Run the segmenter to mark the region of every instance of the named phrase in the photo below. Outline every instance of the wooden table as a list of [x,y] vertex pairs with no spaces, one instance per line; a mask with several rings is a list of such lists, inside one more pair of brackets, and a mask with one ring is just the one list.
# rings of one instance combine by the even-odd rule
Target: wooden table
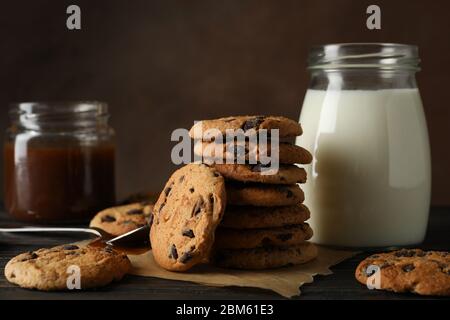
[[[19,253],[73,241],[78,239],[59,236],[52,239],[40,236],[8,236],[0,235],[0,299],[240,299],[283,299],[273,292],[258,289],[229,287],[223,288],[210,287],[191,283],[134,276],[128,276],[122,281],[100,289],[89,291],[65,292],[53,292],[49,293],[23,289],[8,283],[4,277],[4,267],[8,260]],[[361,254],[332,268],[334,274],[327,276],[317,276],[312,284],[304,285],[301,289],[303,294],[296,299],[425,299],[417,295],[409,294],[397,294],[381,291],[368,290],[354,279],[354,270],[360,260],[368,254]],[[429,226],[427,236],[422,248],[437,250],[450,250],[450,208],[434,207],[431,211]],[[5,213],[0,213],[0,226],[9,220]]]

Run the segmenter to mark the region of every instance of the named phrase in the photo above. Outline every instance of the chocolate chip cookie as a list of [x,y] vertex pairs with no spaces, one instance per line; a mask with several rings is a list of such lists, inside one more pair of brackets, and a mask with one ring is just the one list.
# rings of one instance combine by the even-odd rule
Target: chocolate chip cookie
[[196,123],[191,129],[189,133],[191,138],[207,141],[217,140],[219,136],[225,137],[226,130],[235,130],[242,129],[245,134],[253,134],[261,129],[271,130],[272,129],[278,129],[280,138],[297,136],[302,134],[302,128],[298,122],[281,116],[238,116],[222,118],[210,120],[204,120]]
[[203,164],[188,164],[175,172],[168,181],[155,206],[153,225],[150,233],[153,255],[157,263],[165,269],[175,271],[185,271],[197,264],[208,260],[211,248],[214,241],[214,232],[222,217],[226,202],[226,195],[224,179],[216,170]]
[[241,269],[264,269],[295,265],[308,262],[316,258],[318,252],[316,247],[311,243],[306,242],[298,245],[283,247],[262,247],[254,249],[223,249],[215,251],[214,260],[213,260],[216,265],[223,267]]
[[450,295],[450,253],[446,252],[430,251],[425,251],[418,249],[404,249],[396,251],[376,254],[370,256],[361,262],[356,269],[355,276],[357,280],[363,284],[367,284],[367,279],[376,272],[368,266],[375,266],[379,268],[381,278],[379,284],[381,289],[397,292],[411,292],[423,295],[435,295],[446,296]]
[[80,275],[81,289],[85,289],[104,286],[114,281],[120,280],[131,268],[131,264],[126,255],[115,251],[111,247],[101,248],[96,248],[87,246],[69,245],[65,245],[47,249],[40,249],[36,251],[21,254],[11,259],[7,264],[5,268],[5,273],[6,279],[10,282],[25,288],[47,291],[56,290],[67,290],[69,277],[79,267]]
[[249,205],[261,207],[262,206],[272,207],[277,206],[288,206],[295,205],[304,201],[304,193],[297,184],[289,185],[270,185],[255,183],[250,183],[230,182],[230,181],[226,183],[227,195],[227,203],[233,205]]
[[[267,144],[266,149],[262,149],[258,144],[232,142],[226,143],[205,142],[199,141],[194,144],[194,153],[198,156],[203,157],[203,162],[211,164],[216,163],[224,163],[227,161],[232,161],[236,164],[238,159],[246,160],[248,164],[249,159],[253,161],[259,162],[260,158],[260,154],[262,151],[263,156],[272,157],[272,148],[270,143]],[[312,156],[306,149],[287,142],[281,142],[277,148],[274,149],[275,153],[273,156],[278,156],[279,163],[286,164],[292,164],[296,163],[303,164],[309,164],[312,160]]]
[[227,206],[227,207],[220,225],[227,228],[242,229],[251,229],[277,227],[289,226],[290,225],[300,224],[309,219],[310,213],[307,207],[301,203],[293,206],[271,207],[237,206]]
[[[298,167],[295,165],[280,165],[278,169],[274,168],[270,168],[261,164],[252,165],[230,164],[213,164],[212,166],[227,179],[245,182],[256,182],[270,184],[285,184],[306,183],[306,171],[302,168]],[[266,174],[261,174],[264,170]]]
[[312,237],[313,231],[307,223],[301,224],[274,228],[248,229],[244,230],[220,227],[216,230],[215,242],[214,246],[218,249],[247,249],[271,246],[285,246],[301,244]]
[[98,213],[90,222],[90,227],[94,227],[99,228],[114,236],[121,235],[151,222],[152,214],[153,204],[139,202],[137,203],[126,205],[108,208]]

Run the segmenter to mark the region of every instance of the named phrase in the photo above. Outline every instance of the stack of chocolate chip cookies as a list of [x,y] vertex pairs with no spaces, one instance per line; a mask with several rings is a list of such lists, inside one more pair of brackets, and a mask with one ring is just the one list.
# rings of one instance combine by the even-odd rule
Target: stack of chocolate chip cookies
[[[196,140],[194,144],[194,153],[211,166],[225,178],[226,198],[226,208],[223,218],[215,232],[214,253],[213,260],[218,266],[245,269],[263,269],[303,263],[315,258],[317,254],[316,246],[306,241],[314,234],[306,221],[311,213],[303,203],[304,195],[298,184],[306,182],[306,171],[294,164],[309,164],[312,160],[312,156],[307,150],[287,142],[281,142],[276,150],[277,155],[270,154],[272,141],[268,139],[266,148],[258,144],[252,146],[248,139],[243,143],[232,141],[235,145],[231,153],[224,136],[232,130],[241,130],[246,134],[257,134],[262,129],[270,130],[277,129],[281,141],[303,134],[299,122],[282,117],[268,116],[238,116],[198,122],[190,129],[190,137]],[[263,150],[267,150],[268,156],[278,156],[279,169],[269,168],[258,161]],[[248,160],[252,155],[257,163],[248,161],[244,164],[226,161],[240,152]]]

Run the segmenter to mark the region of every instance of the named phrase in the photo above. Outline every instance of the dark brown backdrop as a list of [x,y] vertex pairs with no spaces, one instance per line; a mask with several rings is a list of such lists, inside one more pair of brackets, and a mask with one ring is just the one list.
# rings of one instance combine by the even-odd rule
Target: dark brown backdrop
[[[399,42],[419,45],[423,71],[418,75],[431,137],[433,164],[433,204],[450,204],[450,154],[448,144],[450,133],[450,90],[448,86],[450,74],[450,2],[418,0],[376,1],[382,8],[382,31],[370,31],[365,28],[366,7],[374,1],[340,0],[276,1],[246,0],[206,1],[111,1],[14,0],[2,3],[0,23],[0,86],[0,139],[7,124],[7,104],[12,101],[35,100],[96,99],[107,101],[111,105],[113,126],[117,129],[119,146],[118,191],[120,195],[136,190],[159,189],[173,169],[170,160],[170,133],[176,127],[191,127],[193,120],[235,114],[282,114],[297,119],[308,79],[305,64],[308,48],[314,44],[341,42]],[[82,31],[68,31],[65,26],[65,8],[72,3],[80,5],[82,10]]]

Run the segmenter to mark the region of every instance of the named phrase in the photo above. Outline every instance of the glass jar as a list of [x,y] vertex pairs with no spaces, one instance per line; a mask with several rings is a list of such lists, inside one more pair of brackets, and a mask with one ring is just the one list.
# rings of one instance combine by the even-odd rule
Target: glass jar
[[311,211],[310,223],[314,231],[313,242],[332,246],[366,248],[414,245],[422,242],[426,232],[430,201],[431,177],[430,152],[427,128],[421,100],[415,77],[419,62],[417,47],[410,45],[375,43],[325,45],[313,48],[309,56],[310,84],[305,96],[300,118],[305,133],[295,142],[312,152],[314,159],[312,164],[306,167],[308,180],[305,186],[305,202]]
[[115,152],[114,131],[108,124],[109,113],[107,105],[100,102],[67,102],[65,103],[21,103],[12,105],[10,111],[11,123],[4,146],[5,198],[6,209],[15,219],[40,224],[83,221],[91,217],[99,210],[115,204],[115,181],[114,174]]

